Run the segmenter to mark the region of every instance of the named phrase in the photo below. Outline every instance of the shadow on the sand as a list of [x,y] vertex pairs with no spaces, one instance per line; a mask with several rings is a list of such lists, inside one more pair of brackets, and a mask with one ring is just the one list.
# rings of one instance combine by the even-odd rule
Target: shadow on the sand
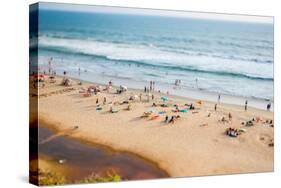
[[69,94],[66,96],[69,96],[75,98],[83,98],[78,94]]
[[90,108],[96,108],[96,105],[87,105],[89,106],[85,106],[85,108],[89,109]]
[[137,120],[142,120],[142,118],[140,117],[136,117],[134,119],[133,117],[130,121],[130,122],[139,121]]
[[159,129],[163,127],[171,127],[171,124],[167,124],[167,123],[160,121],[162,122],[158,122],[160,123],[156,125],[150,125],[145,128],[159,128]]

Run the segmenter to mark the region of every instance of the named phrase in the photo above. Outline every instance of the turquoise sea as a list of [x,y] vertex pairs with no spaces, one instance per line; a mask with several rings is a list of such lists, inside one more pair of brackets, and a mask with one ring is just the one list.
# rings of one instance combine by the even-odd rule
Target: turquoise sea
[[[180,89],[182,93],[191,89],[195,89],[224,94],[273,100],[273,24],[208,20],[176,17],[104,13],[50,10],[39,9],[39,44],[38,48],[39,58],[39,65],[41,69],[47,71],[48,62],[52,56],[52,69],[61,75],[64,70],[70,76],[101,83],[106,83],[111,79],[116,85],[123,84],[135,88],[142,88],[151,81],[155,81],[157,88],[161,90],[167,90],[174,88],[175,80],[181,80]],[[79,67],[81,71],[80,77],[78,73]]]

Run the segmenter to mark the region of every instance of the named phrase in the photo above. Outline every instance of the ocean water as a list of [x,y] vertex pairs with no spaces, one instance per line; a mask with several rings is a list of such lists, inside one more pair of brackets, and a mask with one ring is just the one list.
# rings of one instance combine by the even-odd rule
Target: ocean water
[[[93,13],[47,10],[39,10],[39,63],[41,70],[47,71],[48,60],[53,56],[52,67],[59,75],[65,70],[71,76],[95,82],[106,83],[111,79],[116,85],[121,84],[136,88],[143,88],[151,80],[156,82],[156,89],[167,90],[172,94],[176,78],[181,80],[180,90],[182,94],[191,89],[198,89],[223,94],[273,100],[273,24],[233,22],[171,17],[98,13]],[[78,73],[79,67],[81,71],[80,77]]]

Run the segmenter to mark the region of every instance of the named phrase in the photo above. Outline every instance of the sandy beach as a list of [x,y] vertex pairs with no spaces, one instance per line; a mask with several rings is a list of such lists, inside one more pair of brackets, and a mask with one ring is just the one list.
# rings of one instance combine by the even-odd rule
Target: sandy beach
[[[216,112],[214,108],[215,102],[203,101],[199,102],[190,98],[172,96],[156,92],[151,92],[155,99],[148,98],[142,90],[130,89],[120,94],[116,94],[116,87],[85,98],[79,91],[95,84],[84,81],[82,86],[77,84],[77,80],[73,80],[73,85],[68,87],[60,85],[62,77],[58,77],[55,84],[45,80],[45,87],[39,89],[39,96],[32,96],[31,100],[39,100],[39,121],[61,132],[79,126],[76,130],[71,132],[69,136],[84,141],[106,145],[116,150],[131,152],[153,161],[162,169],[168,172],[171,177],[198,176],[209,175],[243,173],[260,172],[269,172],[274,170],[274,149],[272,145],[274,137],[274,128],[265,120],[273,120],[273,112],[249,107],[246,113],[242,105],[218,104]],[[225,134],[227,127],[240,129],[242,133],[235,137],[231,137]],[[185,104],[194,104],[196,109],[185,112],[172,112],[176,109],[173,105],[177,104],[179,109],[186,109]],[[164,123],[166,115],[170,118],[174,115],[180,117],[173,123]],[[254,126],[246,126],[240,123],[258,118],[260,122],[254,121]],[[128,97],[142,94],[142,101],[138,98],[130,101]],[[144,112],[154,112],[148,117],[141,117]],[[162,101],[161,96],[168,97],[167,101]],[[127,111],[128,105],[125,101],[129,101],[131,109]],[[110,107],[119,112],[110,113]],[[32,113],[30,119],[36,118],[36,113]],[[227,118],[230,112],[233,119]],[[160,107],[161,103],[169,107]],[[106,102],[102,103],[105,96]],[[221,121],[224,116],[226,121]],[[154,102],[157,106],[153,107]]]

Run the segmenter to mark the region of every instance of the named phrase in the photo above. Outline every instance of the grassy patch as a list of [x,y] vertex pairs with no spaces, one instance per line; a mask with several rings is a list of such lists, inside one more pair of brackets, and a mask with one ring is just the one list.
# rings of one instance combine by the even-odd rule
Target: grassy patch
[[44,171],[39,169],[38,172],[38,176],[33,176],[33,181],[31,180],[32,183],[37,182],[37,184],[41,186],[54,185],[73,184],[86,183],[90,183],[109,182],[118,182],[122,180],[121,176],[116,173],[113,171],[108,171],[105,176],[101,176],[97,174],[93,173],[89,176],[80,180],[74,182],[70,181],[67,181],[65,177],[50,171]]

